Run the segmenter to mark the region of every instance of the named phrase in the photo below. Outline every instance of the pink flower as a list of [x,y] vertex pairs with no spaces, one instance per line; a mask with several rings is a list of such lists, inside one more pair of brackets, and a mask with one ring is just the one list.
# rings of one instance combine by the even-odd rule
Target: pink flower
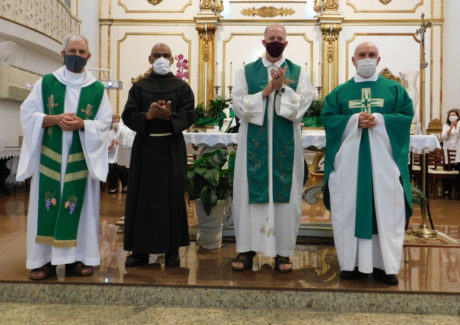
[[187,64],[188,64],[188,60],[186,59],[183,60],[184,65]]
[[177,57],[178,61],[179,60],[185,59],[184,58],[183,54],[179,54]]
[[187,79],[187,80],[190,78],[188,70],[187,72],[184,72],[183,77]]

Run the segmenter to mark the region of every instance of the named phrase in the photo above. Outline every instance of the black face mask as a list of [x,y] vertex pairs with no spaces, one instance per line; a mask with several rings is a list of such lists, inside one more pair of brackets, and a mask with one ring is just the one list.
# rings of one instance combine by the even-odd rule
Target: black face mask
[[270,56],[274,58],[278,58],[283,53],[285,46],[283,42],[275,41],[273,42],[267,42],[266,45],[266,50],[269,54]]
[[68,70],[72,72],[77,73],[81,72],[85,66],[87,62],[87,58],[84,58],[78,55],[65,55],[64,58],[64,63]]

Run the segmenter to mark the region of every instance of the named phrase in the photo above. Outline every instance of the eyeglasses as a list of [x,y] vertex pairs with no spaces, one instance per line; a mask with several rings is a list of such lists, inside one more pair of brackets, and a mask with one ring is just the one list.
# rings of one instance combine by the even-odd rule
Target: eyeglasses
[[171,56],[171,54],[167,53],[155,53],[151,55],[155,58],[156,58],[165,57],[163,58],[169,59]]

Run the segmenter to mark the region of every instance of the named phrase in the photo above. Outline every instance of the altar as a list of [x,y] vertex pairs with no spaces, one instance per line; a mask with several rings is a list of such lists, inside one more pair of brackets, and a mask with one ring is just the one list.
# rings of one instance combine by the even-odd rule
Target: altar
[[[238,134],[232,133],[218,133],[190,132],[184,132],[184,137],[186,142],[198,147],[215,148],[233,146],[237,144]],[[314,237],[333,238],[332,227],[329,211],[325,210],[325,215],[318,219],[324,219],[324,221],[317,221],[313,222],[304,220],[307,218],[301,218],[300,227],[298,237]],[[430,152],[436,149],[441,148],[439,140],[435,135],[411,135],[410,140],[410,151],[419,154]],[[318,129],[307,130],[302,131],[303,147],[305,151],[313,150],[314,151],[320,151],[324,149],[326,145],[326,138],[324,130]],[[307,204],[313,205],[318,204],[319,200],[322,195],[322,184],[314,185],[304,188],[304,199]],[[234,236],[233,227],[225,227],[223,231],[223,236]],[[408,163],[410,163],[409,156]]]

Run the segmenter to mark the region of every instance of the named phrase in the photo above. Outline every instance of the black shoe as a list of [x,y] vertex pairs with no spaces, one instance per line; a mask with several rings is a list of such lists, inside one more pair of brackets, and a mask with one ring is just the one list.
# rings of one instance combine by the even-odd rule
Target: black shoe
[[180,259],[178,253],[166,253],[165,256],[165,266],[168,267],[179,267],[180,265]]
[[349,280],[354,279],[358,277],[359,273],[359,272],[355,270],[353,271],[340,271],[340,278],[344,280]]
[[397,276],[393,274],[386,274],[385,271],[377,268],[374,268],[374,272],[373,273],[376,279],[380,280],[381,281],[386,284],[391,285],[398,285],[399,282]]
[[132,255],[128,256],[125,262],[125,266],[128,267],[134,267],[140,265],[144,265],[148,264],[149,259],[149,255],[147,254],[137,254],[133,253]]

